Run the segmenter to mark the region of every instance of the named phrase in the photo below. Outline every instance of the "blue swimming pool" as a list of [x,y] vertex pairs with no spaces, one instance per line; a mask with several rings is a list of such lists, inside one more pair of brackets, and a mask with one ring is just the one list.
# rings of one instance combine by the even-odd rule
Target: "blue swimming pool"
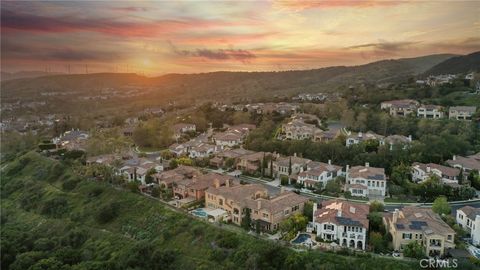
[[203,208],[199,208],[191,211],[192,215],[194,215],[198,217],[205,218],[207,217],[207,214]]
[[296,238],[291,242],[294,244],[302,244],[308,241],[311,237],[309,234],[302,233],[298,235],[297,238]]

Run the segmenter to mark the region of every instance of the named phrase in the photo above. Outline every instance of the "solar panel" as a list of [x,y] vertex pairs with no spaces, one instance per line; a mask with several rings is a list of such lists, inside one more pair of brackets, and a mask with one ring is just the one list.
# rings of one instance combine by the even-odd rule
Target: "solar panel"
[[396,224],[397,229],[404,229],[405,228],[403,224]]
[[411,221],[411,224],[409,226],[410,229],[419,230],[421,230],[423,226],[427,226],[427,223],[423,221]]

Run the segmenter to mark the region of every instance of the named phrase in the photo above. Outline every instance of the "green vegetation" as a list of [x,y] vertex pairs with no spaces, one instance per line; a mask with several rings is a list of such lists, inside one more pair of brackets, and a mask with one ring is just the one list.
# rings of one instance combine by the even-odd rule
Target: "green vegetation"
[[451,206],[448,204],[447,199],[445,196],[440,196],[433,202],[432,209],[434,212],[440,215],[447,215],[451,213]]
[[[196,220],[183,213],[178,213],[155,201],[137,194],[112,188],[107,182],[88,181],[80,176],[76,176],[65,162],[55,161],[35,153],[29,153],[13,161],[2,171],[1,196],[2,269],[203,269],[215,267],[221,269],[347,269],[354,265],[359,269],[416,269],[416,263],[372,257],[346,256],[311,251],[299,253],[275,243],[257,239],[242,233],[233,233]],[[78,183],[65,191],[62,187],[64,182],[76,178]]]

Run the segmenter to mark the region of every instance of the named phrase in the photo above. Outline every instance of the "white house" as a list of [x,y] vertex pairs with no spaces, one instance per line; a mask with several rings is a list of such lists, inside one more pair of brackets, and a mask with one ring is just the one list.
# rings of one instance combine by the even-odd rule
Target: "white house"
[[470,121],[475,113],[477,108],[474,106],[455,106],[449,108],[449,119],[464,120]]
[[480,245],[480,208],[476,208],[469,206],[465,206],[457,210],[456,215],[456,222],[463,228],[468,232],[469,232],[472,238],[472,243],[475,245]]
[[321,203],[320,208],[317,208],[317,204],[315,202],[313,209],[313,222],[310,222],[307,228],[307,232],[313,232],[320,238],[327,241],[333,241],[344,247],[365,250],[366,244],[366,239],[368,232],[369,222],[367,217],[369,213],[369,206],[365,204],[360,204],[339,200],[329,200]]
[[315,162],[313,161],[307,164],[307,170],[302,172],[298,174],[297,182],[307,187],[314,187],[317,183],[321,183],[322,187],[324,188],[328,182],[334,179],[338,176],[343,174],[341,166],[332,165],[330,159],[327,163]]
[[369,197],[369,198],[380,197],[384,197],[386,193],[386,177],[385,173],[384,168],[380,168],[370,167],[368,162],[363,166],[355,166],[350,169],[348,165],[346,171],[346,183],[345,190],[350,192],[352,196]]
[[411,168],[412,174],[412,182],[422,182],[428,179],[429,177],[434,175],[441,179],[443,183],[447,184],[451,184],[458,183],[458,179],[460,174],[460,169],[444,166],[438,164],[430,163],[426,164],[417,162],[413,163]]
[[383,140],[384,136],[374,133],[369,131],[369,132],[364,133],[360,132],[357,134],[353,134],[349,135],[346,139],[346,146],[348,147],[352,145],[359,144],[359,143],[371,140],[377,141],[379,142]]
[[436,105],[421,105],[417,110],[417,117],[421,118],[434,119],[439,119],[444,117],[443,107]]
[[307,169],[307,164],[311,162],[311,160],[303,158],[297,157],[296,154],[294,156],[282,157],[278,157],[273,163],[273,169],[274,175],[278,178],[279,178],[283,175],[284,176],[290,177],[298,174],[302,172]]

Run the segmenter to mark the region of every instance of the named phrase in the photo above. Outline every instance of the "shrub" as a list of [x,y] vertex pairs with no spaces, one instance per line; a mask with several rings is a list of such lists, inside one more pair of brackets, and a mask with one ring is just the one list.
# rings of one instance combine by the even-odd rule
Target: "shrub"
[[118,205],[114,203],[109,203],[109,204],[102,206],[98,212],[96,216],[96,219],[98,223],[103,224],[110,222],[118,216]]
[[76,188],[77,185],[79,181],[78,179],[69,179],[62,183],[62,189],[66,191],[70,191]]
[[57,198],[54,198],[47,201],[43,205],[41,213],[45,215],[57,218],[60,217],[67,211],[68,207],[68,203],[66,199],[61,197]]

